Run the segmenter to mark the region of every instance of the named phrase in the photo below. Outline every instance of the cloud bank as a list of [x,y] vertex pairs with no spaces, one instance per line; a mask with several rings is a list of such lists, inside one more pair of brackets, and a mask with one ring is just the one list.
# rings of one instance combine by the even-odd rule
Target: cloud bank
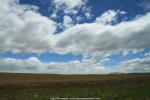
[[11,58],[0,59],[0,71],[7,72],[18,72],[35,73],[43,73],[60,74],[105,74],[110,73],[110,70],[101,65],[102,64],[91,62],[93,61],[85,60],[81,62],[77,61],[71,61],[66,63],[52,62],[48,63],[44,63],[40,61],[35,57],[31,57],[31,58],[24,60],[15,59]]
[[129,73],[146,73],[150,72],[150,57],[149,57],[142,59],[138,58],[130,60],[125,61],[121,63],[117,66],[115,67],[114,71],[118,72]]

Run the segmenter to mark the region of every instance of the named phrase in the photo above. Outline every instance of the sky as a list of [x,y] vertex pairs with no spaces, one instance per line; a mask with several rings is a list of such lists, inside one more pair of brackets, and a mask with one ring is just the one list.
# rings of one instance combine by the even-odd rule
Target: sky
[[0,72],[25,73],[37,73],[60,74],[99,74],[122,73],[146,73],[150,72],[150,0],[0,0]]

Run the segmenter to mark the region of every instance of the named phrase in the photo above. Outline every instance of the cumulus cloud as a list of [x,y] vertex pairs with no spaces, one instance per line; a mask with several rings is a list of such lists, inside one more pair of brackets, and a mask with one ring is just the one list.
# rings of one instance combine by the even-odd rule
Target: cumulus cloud
[[115,17],[117,16],[117,12],[112,10],[108,10],[107,12],[103,13],[100,17],[96,18],[96,22],[98,23],[107,24],[112,24],[110,23],[116,19]]
[[123,15],[127,13],[124,11],[116,10],[118,11],[113,10],[109,10],[105,12],[101,15],[101,16],[96,18],[96,22],[98,23],[105,24],[110,24],[108,25],[113,24],[111,23],[117,21],[118,14],[119,15]]
[[54,8],[55,6],[56,10],[58,10],[63,9],[66,14],[70,13],[74,14],[78,13],[78,11],[84,4],[85,6],[86,0],[53,0]]
[[10,72],[8,71],[13,72],[35,72],[39,71],[39,69],[37,65],[40,64],[40,61],[35,58],[31,58],[26,60],[21,60],[10,58],[6,58],[2,59],[1,57],[0,62],[0,71],[5,72]]
[[149,57],[142,59],[138,58],[130,60],[129,60],[122,62],[114,68],[114,71],[118,72],[129,73],[139,73],[150,72],[150,58]]
[[0,45],[0,52],[10,51],[17,52],[41,52],[47,48],[47,49],[51,49],[53,45],[54,41],[53,34],[54,33],[56,28],[55,23],[55,22],[46,17],[43,16],[39,14],[36,10],[37,7],[26,5],[19,5],[19,4],[18,0],[1,0],[0,3]]
[[69,28],[69,27],[73,26],[73,21],[70,16],[66,16],[68,15],[64,16],[63,20],[63,24],[64,28]]
[[110,73],[110,70],[104,67],[98,63],[94,63],[94,62],[88,60],[84,60],[83,62],[76,61],[72,61],[64,63],[56,62],[44,63],[40,61],[36,58],[35,57],[31,57],[31,58],[24,60],[15,59],[11,58],[6,58],[0,59],[0,71],[5,72],[19,72],[36,73],[41,73],[58,74],[106,74]]
[[[52,4],[50,5],[53,7],[49,8],[52,10],[52,14],[50,16],[51,18],[57,20],[59,17],[60,12],[62,16],[63,14],[64,18],[66,15],[71,15],[73,17],[78,19],[78,18],[82,16],[84,19],[91,19],[93,16],[91,12],[91,7],[87,5],[88,0],[52,0]],[[77,24],[81,19],[76,22]]]
[[127,51],[137,51],[146,48],[150,47],[150,42],[149,44],[150,36],[150,28],[149,30],[150,23],[149,18],[150,20],[150,13],[149,13],[145,15],[132,21],[122,22],[116,25],[104,24],[99,23],[95,22],[96,23],[91,23],[79,24],[74,26],[70,28],[58,35],[58,42],[56,48],[57,46],[58,51],[63,52],[67,52],[80,53],[84,55],[97,56],[100,58],[102,58],[108,56],[115,53]]

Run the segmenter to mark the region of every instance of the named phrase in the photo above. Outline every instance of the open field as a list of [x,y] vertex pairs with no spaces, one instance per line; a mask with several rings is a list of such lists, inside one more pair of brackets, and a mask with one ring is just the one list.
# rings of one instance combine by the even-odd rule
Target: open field
[[101,98],[101,100],[150,100],[150,74],[128,74],[108,75],[62,75],[34,74],[19,74],[1,73],[0,76],[0,100],[50,100],[51,97],[74,97],[79,98],[84,97],[90,97]]

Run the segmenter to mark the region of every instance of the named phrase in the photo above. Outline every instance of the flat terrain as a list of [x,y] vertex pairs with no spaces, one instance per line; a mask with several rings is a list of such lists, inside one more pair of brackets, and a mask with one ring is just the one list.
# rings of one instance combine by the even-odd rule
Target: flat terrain
[[72,98],[70,97],[79,98],[85,98],[90,97],[101,98],[101,100],[150,100],[150,74],[125,74],[97,75],[59,75],[39,74],[30,74],[4,73],[0,73],[0,100],[52,100],[49,98],[56,97],[67,97]]

